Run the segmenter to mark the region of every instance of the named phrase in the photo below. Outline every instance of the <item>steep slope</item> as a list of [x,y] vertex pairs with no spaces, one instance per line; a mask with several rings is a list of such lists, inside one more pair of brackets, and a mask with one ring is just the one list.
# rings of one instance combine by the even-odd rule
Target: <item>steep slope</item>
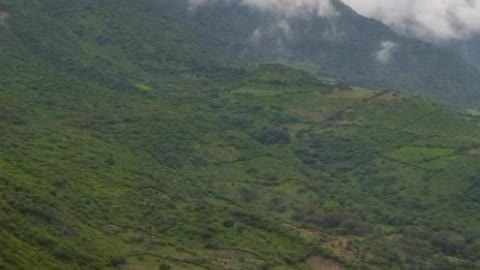
[[222,72],[227,61],[200,42],[200,38],[191,29],[169,17],[158,16],[147,9],[151,6],[143,2],[119,1],[84,1],[75,3],[59,0],[46,2],[38,1],[5,1],[4,5],[11,15],[0,28],[3,47],[6,55],[2,55],[2,68],[7,72],[14,72],[20,58],[30,65],[45,65],[54,71],[68,73],[76,77],[93,81],[103,85],[123,89],[134,88],[138,80],[157,81],[178,77],[179,73],[208,73],[210,77]]
[[465,60],[479,68],[480,68],[480,36],[477,35],[470,38],[464,40],[452,41],[442,45],[452,50],[462,56]]
[[[379,92],[337,85],[329,79],[320,80],[305,72],[278,65],[265,65],[249,71],[231,68],[229,60],[186,22],[173,20],[184,7],[165,2],[117,1],[16,1],[4,1],[10,17],[0,27],[1,70],[0,96],[0,269],[293,269],[479,269],[480,239],[478,208],[478,190],[479,119],[468,117],[422,99],[388,91]],[[151,9],[153,3],[164,13]]]
[[[38,54],[51,64],[64,69],[71,69],[75,61],[84,63],[75,74],[84,74],[89,78],[95,76],[98,80],[124,86],[131,84],[125,78],[134,77],[136,73],[148,72],[153,80],[160,75],[166,76],[181,68],[213,76],[218,73],[228,72],[224,67],[248,65],[252,63],[279,62],[301,67],[324,76],[333,77],[344,83],[383,89],[398,89],[428,96],[447,104],[466,107],[478,105],[479,97],[480,73],[477,68],[465,62],[460,56],[419,41],[401,37],[379,22],[362,17],[340,2],[336,2],[338,16],[325,18],[313,17],[284,17],[251,9],[234,1],[219,1],[192,11],[188,7],[187,0],[150,0],[113,2],[109,1],[98,1],[67,4],[63,1],[58,0],[47,3],[40,2],[6,1],[3,5],[11,15],[3,25],[30,50]],[[56,40],[54,44],[45,48],[46,40]]]
[[235,1],[212,1],[213,4],[198,8],[191,16],[185,15],[193,20],[192,24],[198,26],[196,31],[207,37],[221,50],[247,61],[277,61],[297,64],[319,73],[337,77],[337,79],[354,85],[405,90],[435,98],[445,103],[466,106],[477,103],[479,98],[480,73],[478,69],[464,61],[461,57],[451,52],[417,40],[400,36],[379,22],[362,17],[337,0],[336,5],[338,15],[324,18],[302,14],[298,17],[287,17],[266,11],[253,10]]

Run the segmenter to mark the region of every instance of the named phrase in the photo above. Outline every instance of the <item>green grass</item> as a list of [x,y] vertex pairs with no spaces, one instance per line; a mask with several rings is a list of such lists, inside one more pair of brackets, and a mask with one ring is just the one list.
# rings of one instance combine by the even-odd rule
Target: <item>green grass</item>
[[[0,26],[1,49],[9,53],[1,54],[0,125],[0,269],[158,269],[162,264],[177,269],[311,269],[307,263],[317,256],[333,261],[344,269],[478,269],[480,246],[477,155],[480,131],[478,118],[461,114],[423,99],[389,91],[379,92],[356,88],[348,90],[298,70],[276,65],[262,66],[247,72],[226,67],[221,57],[203,54],[200,39],[182,25],[165,24],[165,17],[140,16],[145,12],[133,2],[129,8],[113,2],[102,8],[91,10],[88,3],[56,1],[38,7],[27,1],[11,2],[13,16],[7,29]],[[172,59],[150,51],[151,47],[172,50]],[[54,25],[51,31],[42,30],[43,25]],[[265,89],[276,94],[261,94]]]
[[402,161],[416,164],[429,161],[436,160],[448,157],[454,155],[454,149],[446,148],[433,147],[421,146],[405,146],[388,153],[389,156],[398,160]]

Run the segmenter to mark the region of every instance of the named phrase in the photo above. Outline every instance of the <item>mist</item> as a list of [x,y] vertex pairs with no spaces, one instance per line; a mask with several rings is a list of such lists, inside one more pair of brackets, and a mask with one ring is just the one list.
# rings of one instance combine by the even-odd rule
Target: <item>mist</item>
[[237,2],[250,7],[257,8],[263,11],[268,11],[273,12],[280,16],[286,17],[303,16],[334,16],[338,15],[335,8],[330,0],[190,0],[190,8],[193,9],[206,4],[220,1]]
[[468,38],[480,32],[480,0],[343,0],[346,4],[350,6],[359,13],[365,16],[378,19],[398,32],[402,34],[412,35],[418,38],[431,41],[443,41],[455,39],[463,39]]
[[[379,20],[401,34],[414,36],[421,39],[431,41],[442,41],[466,39],[480,33],[480,0],[341,0],[362,15]],[[244,5],[266,11],[274,12],[282,17],[303,16],[340,16],[330,0],[190,0],[190,8],[194,9],[204,4],[221,1],[237,1]]]
[[394,42],[390,41],[381,41],[379,50],[374,53],[375,59],[380,63],[385,64],[389,62],[394,52],[397,45]]

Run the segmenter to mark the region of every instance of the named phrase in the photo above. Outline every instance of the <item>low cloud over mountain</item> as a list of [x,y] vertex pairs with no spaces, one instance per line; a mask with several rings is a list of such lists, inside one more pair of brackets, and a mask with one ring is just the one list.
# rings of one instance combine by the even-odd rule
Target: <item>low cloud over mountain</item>
[[378,19],[390,26],[397,31],[403,33],[417,36],[417,37],[434,41],[441,41],[453,39],[464,39],[480,32],[480,0],[376,0],[344,0],[345,3],[349,5],[362,15]]
[[[463,39],[468,38],[480,32],[480,0],[366,0],[343,0],[344,3],[350,6],[356,11],[365,16],[377,19],[388,25],[397,31],[403,34],[412,35],[430,41],[442,41],[456,39]],[[245,5],[267,11],[272,11],[283,17],[302,16],[335,16],[339,15],[334,6],[333,1],[329,0],[219,0],[190,0],[191,8],[195,8],[202,5],[214,2],[223,1],[240,2]]]
[[295,1],[287,0],[190,0],[191,8],[195,8],[199,6],[214,2],[222,1],[239,2],[247,6],[258,8],[262,10],[275,12],[280,15],[285,17],[300,16],[309,16],[313,15],[322,16],[332,16],[336,15],[336,11],[331,1],[329,0],[293,0]]

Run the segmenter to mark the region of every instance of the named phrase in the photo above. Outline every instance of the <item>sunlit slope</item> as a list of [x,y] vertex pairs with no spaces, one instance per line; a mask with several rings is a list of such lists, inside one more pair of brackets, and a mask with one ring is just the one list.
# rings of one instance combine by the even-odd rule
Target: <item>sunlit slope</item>
[[[20,89],[6,88],[1,90],[2,136],[0,151],[1,195],[1,234],[0,265],[5,269],[108,269],[116,266],[125,269],[149,269],[169,266],[173,269],[324,269],[315,267],[336,267],[330,269],[439,269],[477,269],[479,235],[476,192],[478,167],[478,121],[421,99],[387,91],[381,92],[333,86],[282,66],[264,66],[229,84],[191,78],[178,83],[176,88],[159,88],[143,85],[136,91],[121,91],[74,79],[70,90],[44,91],[28,85]],[[290,85],[289,81],[305,81],[300,88]]]

